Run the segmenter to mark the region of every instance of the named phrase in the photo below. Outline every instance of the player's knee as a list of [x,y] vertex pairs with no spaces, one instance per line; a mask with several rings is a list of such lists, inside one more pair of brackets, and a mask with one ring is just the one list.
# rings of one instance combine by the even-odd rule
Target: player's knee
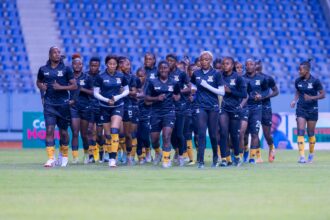
[[298,136],[304,136],[305,134],[305,130],[303,129],[298,129]]
[[307,131],[308,137],[311,137],[315,135],[314,130],[312,130],[308,129]]

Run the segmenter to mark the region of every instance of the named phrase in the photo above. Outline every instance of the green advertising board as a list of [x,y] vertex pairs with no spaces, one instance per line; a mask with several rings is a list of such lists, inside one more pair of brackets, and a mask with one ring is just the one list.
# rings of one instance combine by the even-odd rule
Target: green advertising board
[[[23,112],[23,136],[22,147],[25,148],[44,148],[45,146],[46,130],[45,125],[44,116],[42,112]],[[56,127],[54,135],[56,145],[58,146],[59,144],[59,131],[57,127]],[[72,134],[71,129],[69,129],[70,140],[71,140]],[[79,146],[82,146],[81,139],[80,137],[79,140]]]
[[[330,129],[329,127],[326,127],[322,128],[315,128],[315,134],[314,132],[316,139],[317,143],[321,143],[330,142]],[[293,128],[292,131],[292,139],[294,143],[297,143],[297,128]],[[307,129],[305,132],[305,141],[308,142],[308,140]]]
[[[45,125],[44,116],[42,112],[23,112],[23,136],[22,147],[25,148],[44,148],[45,146],[46,130]],[[54,136],[56,145],[58,146],[59,140],[59,131],[57,127],[56,127]],[[206,144],[207,148],[210,148],[211,146],[209,139],[209,137],[207,134],[206,140]],[[71,128],[70,130],[69,128],[69,133],[70,139],[71,141],[72,135]],[[79,145],[81,148],[82,144],[81,138],[79,138]]]

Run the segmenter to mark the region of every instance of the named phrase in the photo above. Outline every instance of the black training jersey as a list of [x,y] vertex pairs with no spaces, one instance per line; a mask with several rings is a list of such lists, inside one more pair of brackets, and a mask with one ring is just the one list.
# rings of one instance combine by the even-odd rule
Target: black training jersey
[[[136,76],[130,73],[128,74],[124,74],[123,72],[124,77],[125,77],[128,84],[130,90],[137,87]],[[129,95],[123,98],[125,107],[131,106],[133,101],[133,97],[132,99]]]
[[149,105],[148,106],[145,102],[146,86],[147,84],[142,85],[140,80],[138,78],[138,88],[141,89],[144,95],[140,98],[137,99],[137,103],[139,111],[139,117],[138,115],[140,121],[145,120],[149,120],[150,116],[151,108],[151,104]]
[[198,109],[199,108],[210,110],[219,110],[219,106],[218,95],[213,93],[207,89],[200,85],[202,80],[204,80],[210,85],[215,88],[219,88],[218,87],[223,85],[221,74],[214,69],[212,67],[209,71],[205,72],[202,70],[198,70],[194,72],[191,79],[191,83],[195,85],[196,85],[197,88],[195,102],[195,103]]
[[[270,90],[276,86],[276,83],[273,77],[269,75],[262,73],[258,73],[261,75],[265,77],[267,81],[267,87],[263,92],[264,96],[270,95],[269,94]],[[266,98],[268,99],[263,99],[262,101],[262,105],[264,106],[271,107],[271,102],[270,98]]]
[[72,91],[71,92],[72,99],[75,101],[74,105],[79,107],[83,107],[90,106],[91,104],[91,96],[84,92],[81,92],[81,88],[86,88],[84,89],[92,90],[93,86],[92,83],[92,79],[87,74],[83,73],[82,73],[76,78],[76,82],[78,87],[76,90]]
[[[177,68],[175,70],[170,73],[169,77],[175,81],[175,82],[179,84],[180,90],[185,89],[183,88],[189,84],[189,78],[186,73],[182,71]],[[183,104],[187,102],[187,97],[185,95],[181,95],[180,99],[179,101],[175,103],[176,107],[182,106]]]
[[157,78],[158,78],[157,68],[155,67],[151,68],[145,67],[145,70],[147,75],[147,79],[149,80],[153,80]]
[[[99,105],[99,100],[97,99],[93,96],[90,97],[91,107],[98,109],[100,104]],[[100,73],[95,74],[91,74],[90,72],[85,73],[88,75],[92,85],[94,87],[95,82],[97,77]]]
[[256,102],[255,97],[257,93],[261,95],[263,95],[263,91],[267,89],[267,84],[268,84],[266,79],[263,75],[259,74],[256,74],[252,77],[247,74],[246,74],[243,76],[246,82],[247,86],[247,93],[249,96],[247,103],[248,108],[261,107],[262,103],[261,99],[257,101]]
[[295,87],[299,94],[299,100],[298,98],[297,108],[304,109],[317,109],[318,107],[318,101],[316,100],[311,100],[307,101],[303,98],[305,94],[312,96],[316,96],[322,89],[323,91],[323,87],[319,79],[316,78],[311,75],[310,75],[309,79],[305,79],[301,77],[297,78],[295,81]]
[[[140,80],[136,75],[132,75],[133,77],[134,82],[135,80],[136,88],[137,90],[142,88],[142,85]],[[138,100],[134,97],[135,98],[131,98],[132,106],[137,106],[138,104]]]
[[[121,88],[128,85],[128,83],[126,79],[122,73],[118,72],[111,74],[106,71],[99,75],[98,75],[95,81],[94,87],[99,87],[100,89],[100,94],[104,97],[111,99],[114,96],[119,95],[121,92]],[[100,100],[100,105],[104,107],[114,107],[108,104],[108,103],[101,101]],[[123,99],[119,99],[119,100],[115,102],[114,106],[122,105],[123,105]]]
[[175,110],[175,102],[173,98],[173,94],[177,95],[180,94],[180,89],[179,84],[174,81],[173,79],[169,78],[166,82],[162,82],[158,77],[157,79],[149,81],[147,89],[146,94],[147,95],[154,97],[158,96],[164,93],[166,97],[163,101],[159,101],[153,102],[152,107],[152,112],[168,112],[174,110]]
[[247,94],[247,90],[245,81],[235,72],[234,72],[230,75],[226,75],[224,72],[223,75],[222,74],[224,85],[227,87],[232,91],[229,93],[226,92],[223,98],[222,105],[221,107],[225,110],[230,112],[234,111],[238,109],[243,98],[246,98]]
[[52,68],[49,60],[46,65],[41,67],[38,72],[38,77],[37,75],[38,80],[46,84],[47,85],[47,89],[45,93],[44,94],[44,102],[45,104],[54,105],[61,105],[69,102],[70,95],[69,91],[63,90],[54,90],[52,84],[56,82],[55,81],[59,84],[63,86],[67,86],[69,85],[69,81],[73,79],[73,73],[69,67],[65,66],[63,62],[62,61],[58,64],[56,68]]

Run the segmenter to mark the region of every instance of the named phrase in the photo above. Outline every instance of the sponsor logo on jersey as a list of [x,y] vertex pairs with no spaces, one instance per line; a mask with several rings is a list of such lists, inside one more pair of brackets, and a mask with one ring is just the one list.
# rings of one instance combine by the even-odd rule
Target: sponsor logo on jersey
[[85,80],[80,80],[79,83],[82,87],[83,86],[85,85]]
[[57,76],[62,77],[63,75],[63,71],[58,71],[58,72]]
[[208,76],[207,82],[213,82],[213,76]]
[[302,85],[300,84],[298,84],[298,87],[302,87]]
[[179,81],[179,76],[177,75],[175,75],[174,78],[175,81]]
[[155,90],[160,90],[162,88],[160,87],[155,87]]
[[168,91],[173,92],[173,86],[171,85],[168,86]]
[[155,73],[151,73],[150,75],[150,79],[155,79],[156,77],[155,78]]
[[49,76],[49,72],[45,72],[44,74],[45,76]]
[[119,84],[121,84],[121,78],[116,78],[116,82]]
[[256,80],[255,83],[255,85],[260,85],[260,83],[261,85],[260,80]]
[[111,82],[107,79],[103,80],[104,83],[108,83]]
[[308,87],[306,88],[311,89],[313,88],[313,87],[312,83],[308,83]]
[[230,79],[230,85],[235,86],[236,84],[235,79]]

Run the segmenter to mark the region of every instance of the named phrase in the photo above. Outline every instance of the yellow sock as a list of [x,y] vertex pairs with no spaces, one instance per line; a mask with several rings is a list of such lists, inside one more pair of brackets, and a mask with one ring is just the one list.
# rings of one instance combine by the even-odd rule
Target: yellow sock
[[132,146],[131,155],[134,159],[136,155],[137,145],[137,138],[133,138],[132,141]]
[[309,151],[311,154],[314,153],[314,149],[316,141],[316,140],[315,136],[311,136],[310,138],[309,136]]
[[258,147],[256,150],[256,155],[257,159],[261,159],[261,149]]
[[118,152],[119,142],[119,134],[111,134],[111,142],[110,153],[116,153]]
[[272,145],[269,145],[269,150],[272,151],[276,148],[275,147],[274,144],[270,144]]
[[88,149],[88,153],[89,155],[93,155],[93,153],[96,147],[95,145],[90,145]]
[[60,154],[63,155],[63,145],[60,145],[59,150]]
[[250,151],[250,157],[251,159],[255,159],[256,155],[257,149],[255,149],[251,148]]
[[231,156],[227,156],[226,159],[226,161],[231,163],[232,161]]
[[192,140],[187,140],[187,153],[190,161],[191,159],[191,162],[194,158],[193,151]]
[[221,158],[221,154],[220,145],[218,145],[217,150],[218,157]]
[[96,143],[95,148],[93,152],[93,156],[95,161],[99,161],[99,154],[100,150],[99,149],[99,145],[97,144]]
[[146,157],[146,153],[148,152],[146,151],[150,152],[150,147],[149,150],[145,148],[143,146],[142,151],[142,155],[140,155],[144,158]]
[[72,153],[72,157],[74,158],[78,158],[78,150],[73,150]]
[[161,154],[162,152],[163,151],[159,148],[161,147],[155,149],[155,151],[156,154]]
[[105,153],[110,153],[111,151],[111,139],[106,139],[105,143],[104,148]]
[[163,162],[168,163],[170,160],[170,153],[172,152],[168,151],[170,152],[164,151],[163,150],[163,155],[162,156]]
[[65,145],[63,145],[61,146],[62,150],[62,156],[64,157],[68,157],[69,151],[69,146]]
[[119,140],[119,147],[118,151],[121,150],[124,152],[126,152],[126,138],[124,137],[120,137]]
[[298,136],[297,138],[299,153],[300,156],[302,157],[306,156],[304,154],[305,147],[305,143],[304,136]]
[[46,150],[48,158],[49,159],[54,159],[55,149],[55,147],[53,146],[48,146],[47,148],[46,146]]

